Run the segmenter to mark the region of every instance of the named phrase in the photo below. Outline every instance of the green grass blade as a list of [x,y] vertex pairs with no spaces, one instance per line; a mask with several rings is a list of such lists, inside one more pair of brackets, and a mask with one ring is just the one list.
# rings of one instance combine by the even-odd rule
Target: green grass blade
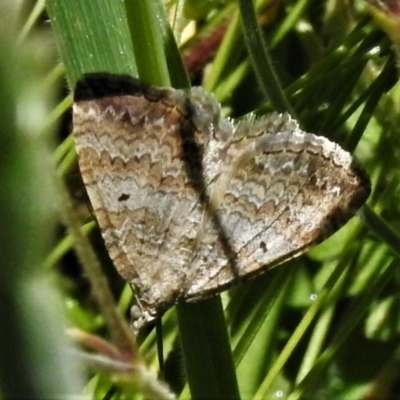
[[264,92],[276,111],[281,112],[289,112],[293,117],[295,115],[290,104],[286,98],[278,80],[277,76],[272,65],[272,61],[267,50],[257,22],[253,1],[245,0],[238,0],[246,44],[253,68]]
[[67,2],[60,0],[51,0],[46,2],[46,7],[58,40],[59,48],[69,82],[73,85],[83,72],[104,71],[119,73],[129,73],[137,77],[137,69],[124,7],[122,2],[118,1],[102,0],[97,1],[71,0]]

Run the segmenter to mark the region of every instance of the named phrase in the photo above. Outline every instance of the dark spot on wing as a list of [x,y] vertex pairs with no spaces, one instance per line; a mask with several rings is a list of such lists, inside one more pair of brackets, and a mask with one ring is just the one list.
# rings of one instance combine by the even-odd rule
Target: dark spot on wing
[[266,243],[262,241],[259,245],[260,249],[262,249],[264,253],[267,252],[267,247]]
[[124,194],[122,194],[118,197],[118,201],[120,202],[125,201],[129,199],[130,195],[128,194],[122,193]]

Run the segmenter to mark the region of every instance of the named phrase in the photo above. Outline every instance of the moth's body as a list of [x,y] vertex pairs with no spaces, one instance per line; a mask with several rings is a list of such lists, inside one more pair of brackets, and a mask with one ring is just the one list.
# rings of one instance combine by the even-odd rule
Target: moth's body
[[150,321],[175,302],[197,300],[221,291],[232,285],[302,253],[346,222],[369,195],[369,180],[354,164],[351,155],[327,139],[302,132],[295,122],[286,115],[235,123],[220,116],[220,108],[214,97],[198,88],[188,91],[147,87],[134,78],[104,74],[90,74],[78,83],[75,93],[74,128],[80,167],[92,206],[111,258],[120,274],[137,288],[141,315],[136,324],[137,328]]

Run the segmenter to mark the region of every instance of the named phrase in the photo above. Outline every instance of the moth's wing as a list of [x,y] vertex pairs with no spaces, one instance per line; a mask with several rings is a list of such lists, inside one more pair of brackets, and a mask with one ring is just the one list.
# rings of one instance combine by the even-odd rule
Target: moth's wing
[[[194,300],[216,292],[299,255],[334,232],[350,219],[367,198],[370,191],[369,179],[354,162],[350,154],[325,138],[302,132],[295,123],[286,116],[274,115],[268,119],[239,125],[226,153],[223,171],[209,189],[211,201],[215,206],[224,233],[229,239],[230,246],[236,257],[230,261],[223,257],[220,243],[213,241],[212,235],[206,234],[193,262],[194,273],[187,294],[188,298]],[[204,231],[213,231],[205,226]]]
[[202,208],[195,190],[186,171],[183,154],[182,133],[193,134],[190,118],[191,109],[186,94],[182,91],[147,87],[131,77],[105,74],[88,74],[78,83],[75,93],[73,117],[75,140],[82,176],[108,251],[117,270],[126,280],[134,284],[138,290],[138,297],[144,323],[152,319],[158,312],[163,311],[180,295],[187,278],[187,266],[193,258],[194,242],[197,236],[197,228],[202,218]]
[[138,296],[142,314],[137,326],[149,321],[177,300],[195,300],[220,291],[241,280],[255,275],[263,270],[300,254],[346,221],[365,200],[369,192],[369,183],[363,172],[354,166],[350,155],[326,139],[299,131],[296,124],[285,117],[278,117],[237,125],[220,117],[219,105],[212,96],[196,88],[189,97],[182,91],[146,87],[134,78],[91,73],[78,83],[75,93],[74,116],[74,130],[81,171],[97,219],[110,255],[119,273],[139,289]]

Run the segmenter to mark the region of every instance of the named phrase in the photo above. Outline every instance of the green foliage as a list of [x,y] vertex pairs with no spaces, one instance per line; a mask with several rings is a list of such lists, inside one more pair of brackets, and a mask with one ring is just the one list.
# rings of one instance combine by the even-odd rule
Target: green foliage
[[0,391],[3,399],[29,398],[34,399],[55,398],[61,393],[67,396],[81,391],[84,384],[83,368],[72,354],[70,345],[64,333],[66,322],[62,315],[62,304],[60,294],[43,267],[43,261],[50,248],[51,238],[56,220],[58,200],[51,171],[56,170],[51,156],[52,144],[50,137],[56,125],[49,123],[48,117],[55,104],[54,93],[55,85],[49,85],[46,78],[52,63],[52,53],[44,50],[43,45],[49,42],[39,31],[25,38],[18,17],[22,7],[14,1],[0,4],[1,23],[0,28],[0,152],[0,291],[1,295],[0,310]]
[[[168,2],[166,8],[157,0],[116,1],[112,0],[47,0],[46,11],[51,23],[51,32],[38,20],[32,20],[42,2],[25,17],[27,24],[20,29],[21,43],[41,29],[44,44],[52,33],[71,88],[84,71],[102,71],[138,75],[149,83],[183,88],[188,86],[188,75],[215,93],[227,115],[238,116],[251,112],[261,115],[274,109],[282,111],[291,108],[305,130],[327,136],[352,152],[368,172],[372,180],[373,192],[366,207],[341,230],[307,254],[223,294],[221,308],[218,299],[178,308],[178,319],[173,309],[163,317],[163,338],[165,362],[164,379],[180,398],[239,397],[231,372],[235,369],[241,399],[358,398],[388,398],[398,392],[399,349],[396,340],[400,330],[398,300],[400,281],[396,270],[400,250],[399,167],[399,92],[398,75],[392,43],[371,19],[363,1],[351,1],[272,0],[256,1],[256,14],[246,2],[208,1],[200,8],[193,0],[185,5]],[[79,281],[58,276],[71,324],[91,333],[113,332],[108,321],[78,290]],[[132,386],[111,374],[93,372],[85,391],[94,398],[139,398],[147,392],[144,374],[142,385]],[[82,187],[76,176],[73,142],[69,136],[54,152],[59,170],[71,188]],[[37,245],[47,256],[30,255],[49,274],[76,242],[76,237],[66,236],[58,239],[51,251],[43,243]],[[2,159],[10,172],[1,182],[5,189],[14,182],[26,189],[26,159],[33,159],[24,146],[15,148],[21,159],[16,170],[14,156]],[[39,241],[51,232],[51,226],[38,223],[17,231],[11,238],[20,238],[6,255],[22,256],[33,245],[22,240],[28,232]],[[12,137],[17,87],[3,85],[4,132]],[[25,66],[36,84],[46,77],[47,88],[57,89],[62,71],[54,56],[51,62],[54,70],[44,69],[33,75],[36,66]],[[15,214],[7,214],[16,221],[23,215],[31,225],[31,216],[24,213],[28,199],[34,210],[45,202],[36,188],[13,204]],[[157,368],[157,345],[154,331],[140,338],[140,352],[147,366]],[[99,259],[107,266],[107,260],[97,231],[87,211],[81,219],[82,233],[90,236]],[[114,285],[113,290],[122,311],[127,311],[133,300],[129,288]],[[180,29],[189,23],[189,17],[199,19],[188,41],[176,44],[173,35],[181,37]],[[51,112],[47,110],[47,121],[54,122],[72,102],[68,96]],[[104,268],[113,285],[119,279],[112,271]],[[60,393],[67,390],[56,377],[49,376],[53,383],[60,384]],[[187,74],[178,51],[190,68]],[[2,391],[8,393],[2,376]],[[7,80],[0,69],[0,80]],[[19,278],[16,269],[10,276]],[[17,264],[26,265],[20,258]],[[178,337],[178,323],[182,341]]]

